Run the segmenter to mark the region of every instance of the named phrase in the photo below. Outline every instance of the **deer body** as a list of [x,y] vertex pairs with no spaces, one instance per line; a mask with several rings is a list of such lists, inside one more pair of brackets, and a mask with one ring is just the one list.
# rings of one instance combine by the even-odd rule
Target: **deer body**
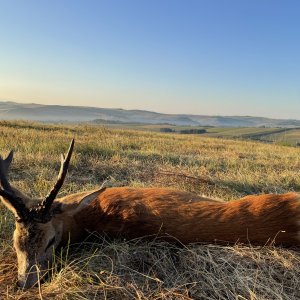
[[53,217],[53,225],[60,226],[63,224],[62,244],[67,244],[71,238],[71,242],[77,242],[83,240],[89,233],[94,232],[102,233],[114,237],[124,237],[131,238],[149,235],[158,235],[162,234],[162,222],[171,220],[167,215],[167,211],[185,203],[189,204],[201,201],[207,202],[222,203],[221,201],[200,196],[191,193],[161,188],[143,188],[116,187],[112,188],[105,188],[94,191],[85,192],[71,195],[56,200],[53,208],[59,211]]
[[145,236],[159,237],[165,240],[178,241],[184,244],[198,242],[223,243],[234,243],[238,242],[264,245],[269,242],[291,246],[300,244],[300,195],[293,193],[278,195],[271,195],[250,196],[237,200],[226,202],[221,202],[206,198],[200,197],[190,193],[165,189],[121,187],[117,188],[108,188],[98,192],[86,207],[75,213],[69,220],[72,225],[68,224],[66,232],[74,232],[74,240],[81,239],[88,232],[99,232],[114,237],[125,237],[130,239]]
[[71,156],[74,144],[73,139],[66,157],[62,156],[62,164],[57,181],[49,194],[37,205],[34,201],[11,186],[6,176],[13,155],[12,151],[5,160],[0,157],[0,195],[4,204],[13,212],[16,218],[16,228],[14,234],[14,247],[17,253],[18,265],[18,285],[27,288],[35,285],[46,272],[54,250],[59,244],[82,241],[91,231],[115,237],[135,238],[144,236],[157,237],[169,241],[175,241],[183,243],[203,242],[210,243],[234,243],[239,242],[263,245],[269,242],[289,246],[300,246],[300,195],[296,193],[290,193],[279,195],[255,195],[228,202],[202,197],[191,193],[159,188],[137,188],[123,187],[103,188],[93,191],[74,194],[55,200],[57,194],[63,183]]

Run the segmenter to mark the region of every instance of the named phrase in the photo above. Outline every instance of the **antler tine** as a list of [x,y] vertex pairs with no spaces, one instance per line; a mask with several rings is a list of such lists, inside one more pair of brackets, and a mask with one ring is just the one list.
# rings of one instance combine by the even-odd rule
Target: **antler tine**
[[0,156],[0,184],[1,182],[0,194],[5,200],[9,202],[11,206],[15,209],[16,212],[19,217],[20,218],[24,220],[28,219],[29,213],[29,212],[26,206],[21,198],[17,196],[16,195],[9,182],[6,176],[7,171],[13,157],[13,151],[11,151],[7,157],[8,158],[4,159]]
[[49,211],[53,202],[57,195],[64,182],[64,180],[66,176],[69,164],[72,154],[75,140],[73,139],[72,138],[66,157],[62,154],[61,159],[61,165],[57,180],[55,184],[50,192],[43,201],[41,205],[44,209],[44,213],[47,214]]
[[23,202],[23,200],[19,197],[15,195],[10,192],[0,189],[0,196],[1,196],[7,200],[16,211],[17,215],[18,216],[20,220],[25,221],[29,218],[29,211],[28,209]]
[[12,149],[6,159],[3,159],[1,155],[0,158],[0,179],[1,185],[5,191],[6,190],[7,190],[11,192],[11,186],[6,176],[7,171],[9,164],[10,164],[13,157],[13,151]]

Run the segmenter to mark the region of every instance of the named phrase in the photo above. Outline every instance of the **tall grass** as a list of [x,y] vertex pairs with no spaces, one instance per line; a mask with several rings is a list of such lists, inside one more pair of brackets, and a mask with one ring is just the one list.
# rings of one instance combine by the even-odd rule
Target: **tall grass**
[[[280,193],[300,190],[300,149],[254,142],[224,140],[202,137],[104,128],[99,126],[85,126],[49,125],[26,122],[0,122],[0,153],[5,156],[11,148],[15,150],[15,157],[10,173],[11,182],[23,191],[36,198],[43,197],[51,187],[59,168],[59,154],[66,151],[70,140],[75,137],[75,148],[66,182],[60,195],[97,188],[108,178],[118,184],[138,187],[145,186],[168,187],[228,200],[254,193]],[[263,247],[252,247],[248,245],[221,246],[215,245],[199,245],[177,246],[159,241],[149,241],[145,239],[129,241],[119,240],[108,240],[103,237],[88,240],[79,245],[73,245],[56,254],[52,279],[45,283],[41,287],[24,291],[15,289],[16,273],[16,259],[12,246],[12,235],[14,224],[12,215],[1,204],[0,209],[0,299],[270,299],[300,299],[300,254],[292,249],[275,248],[270,245]]]

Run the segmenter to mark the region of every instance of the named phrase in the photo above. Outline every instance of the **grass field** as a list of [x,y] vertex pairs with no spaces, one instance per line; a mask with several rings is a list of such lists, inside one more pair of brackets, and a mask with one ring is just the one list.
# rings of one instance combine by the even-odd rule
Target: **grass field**
[[273,143],[281,145],[290,146],[300,146],[300,128],[285,128],[253,127],[221,127],[199,126],[180,126],[165,124],[103,124],[109,128],[137,130],[148,131],[160,132],[160,130],[164,128],[168,128],[172,130],[176,133],[178,133],[182,130],[199,129],[205,129],[207,133],[201,134],[201,136],[210,137],[220,138],[225,139],[233,139],[256,140],[269,143]]
[[[75,149],[66,182],[59,195],[97,188],[107,179],[119,184],[137,187],[169,187],[228,200],[255,193],[280,193],[300,190],[300,148],[249,141],[224,139],[193,135],[168,134],[134,130],[125,130],[92,126],[51,125],[23,122],[0,122],[0,153],[6,155],[10,149],[15,149],[15,158],[11,169],[10,178],[13,184],[33,197],[43,197],[54,183],[59,166],[59,154],[66,151],[71,138],[76,137]],[[24,291],[15,289],[16,273],[16,259],[12,246],[13,216],[0,204],[0,299],[241,299],[300,299],[300,253],[295,249],[276,248],[271,245],[256,248],[249,245],[220,246],[216,245],[190,245],[181,247],[157,241],[137,240],[130,241],[120,240],[108,241],[101,237],[94,241],[88,241],[80,245],[75,245],[56,254],[52,280],[45,283],[40,287]]]

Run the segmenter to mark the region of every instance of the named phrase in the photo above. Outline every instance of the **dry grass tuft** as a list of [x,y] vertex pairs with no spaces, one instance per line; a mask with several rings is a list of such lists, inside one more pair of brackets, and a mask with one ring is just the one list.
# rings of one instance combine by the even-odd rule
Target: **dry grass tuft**
[[[162,186],[180,189],[227,200],[253,193],[298,191],[300,187],[300,149],[252,142],[223,140],[193,136],[172,135],[124,130],[112,130],[95,126],[71,126],[38,124],[26,122],[0,122],[0,153],[5,154],[12,148],[17,150],[11,172],[12,183],[28,194],[38,197],[45,195],[55,179],[54,171],[59,169],[59,153],[65,151],[71,138],[75,136],[76,144],[67,181],[60,195],[96,188],[107,178],[132,186]],[[254,247],[247,245],[224,246],[212,245],[181,245],[171,244],[156,240],[139,239],[130,241],[118,240],[108,240],[103,237],[92,238],[79,245],[72,245],[56,253],[52,278],[39,287],[23,291],[15,288],[16,274],[16,258],[12,248],[13,219],[10,213],[0,204],[0,299],[220,299],[268,299],[300,299],[300,252],[296,250],[276,248],[272,246]]]

